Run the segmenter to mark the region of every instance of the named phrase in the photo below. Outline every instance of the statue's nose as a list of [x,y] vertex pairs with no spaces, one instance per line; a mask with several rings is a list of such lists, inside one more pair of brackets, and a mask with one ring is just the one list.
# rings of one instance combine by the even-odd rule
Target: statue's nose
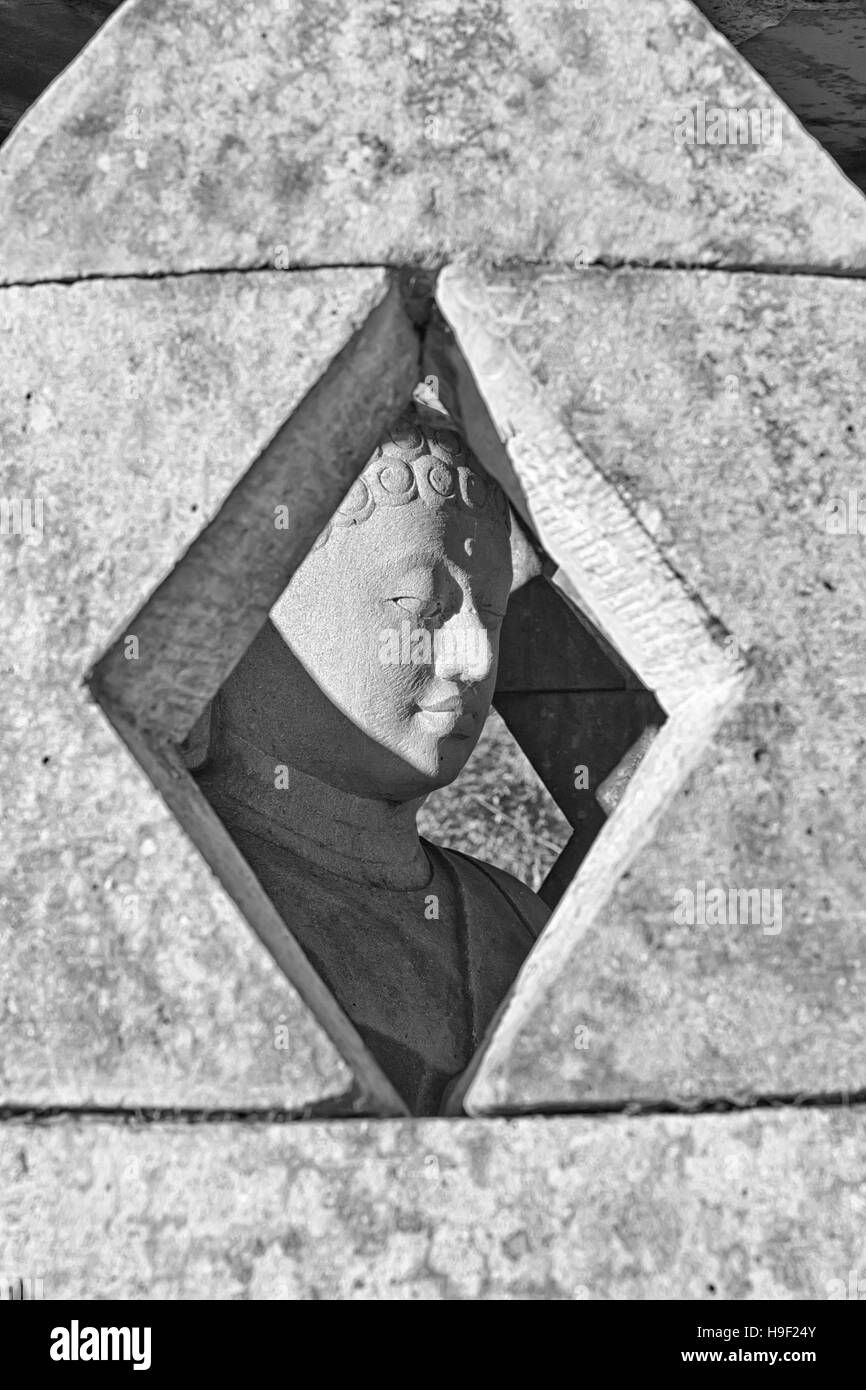
[[441,680],[451,680],[465,684],[482,682],[489,676],[495,661],[495,650],[489,633],[476,613],[464,609],[446,622],[435,632],[433,646],[433,662],[435,673]]

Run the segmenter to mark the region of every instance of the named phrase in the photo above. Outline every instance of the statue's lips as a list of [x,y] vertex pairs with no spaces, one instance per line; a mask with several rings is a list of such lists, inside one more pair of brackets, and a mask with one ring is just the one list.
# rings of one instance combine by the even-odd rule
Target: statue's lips
[[478,717],[475,711],[465,709],[462,701],[457,696],[419,707],[419,712],[425,724],[439,736],[451,736],[461,738],[470,738],[474,733]]

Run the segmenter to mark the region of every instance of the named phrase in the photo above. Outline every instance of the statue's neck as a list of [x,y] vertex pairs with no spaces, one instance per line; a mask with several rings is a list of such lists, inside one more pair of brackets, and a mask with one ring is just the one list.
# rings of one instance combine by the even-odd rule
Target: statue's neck
[[278,761],[232,728],[221,728],[216,759],[202,781],[204,791],[216,801],[229,800],[237,810],[238,824],[244,823],[318,867],[361,884],[396,890],[422,889],[429,884],[432,872],[417,832],[416,815],[423,798],[397,804],[352,795]]

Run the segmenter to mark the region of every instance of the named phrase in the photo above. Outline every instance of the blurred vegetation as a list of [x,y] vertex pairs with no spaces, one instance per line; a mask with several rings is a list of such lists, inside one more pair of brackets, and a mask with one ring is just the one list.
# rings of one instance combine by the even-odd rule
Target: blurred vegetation
[[436,843],[456,848],[508,871],[537,891],[571,834],[571,828],[496,711],[491,711],[477,748],[462,774],[453,784],[429,796],[418,817],[420,834]]

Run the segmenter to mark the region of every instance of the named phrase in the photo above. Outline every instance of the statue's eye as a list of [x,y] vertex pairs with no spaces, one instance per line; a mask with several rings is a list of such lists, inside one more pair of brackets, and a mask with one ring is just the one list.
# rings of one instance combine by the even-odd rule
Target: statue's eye
[[425,622],[434,620],[441,615],[442,606],[439,600],[434,598],[423,599],[415,596],[398,596],[391,601],[420,621]]
[[499,608],[489,605],[482,604],[478,606],[478,611],[483,618],[492,622],[502,622],[505,616],[505,612]]

